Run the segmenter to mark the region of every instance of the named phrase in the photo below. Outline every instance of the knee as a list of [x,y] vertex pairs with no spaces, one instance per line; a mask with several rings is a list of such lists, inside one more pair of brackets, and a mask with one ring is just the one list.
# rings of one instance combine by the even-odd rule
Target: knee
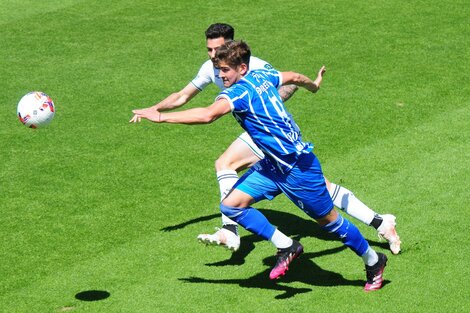
[[343,225],[343,224],[345,220],[340,214],[336,214],[333,220],[326,224],[323,224],[321,227],[325,229],[327,232],[332,233],[337,233],[341,236],[345,234],[344,233],[345,229],[347,229],[347,225]]
[[232,162],[223,154],[224,155],[219,156],[219,157],[215,162],[215,167],[216,171],[227,170],[236,170],[232,168],[233,166]]
[[243,212],[243,208],[236,207],[225,205],[222,202],[220,205],[220,209],[221,213],[230,218],[233,218],[238,216]]

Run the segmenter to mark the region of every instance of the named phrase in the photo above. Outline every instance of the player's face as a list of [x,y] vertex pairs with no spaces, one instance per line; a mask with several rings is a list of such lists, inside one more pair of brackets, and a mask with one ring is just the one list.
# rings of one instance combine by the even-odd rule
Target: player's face
[[206,42],[207,50],[209,58],[214,62],[216,50],[225,43],[225,39],[222,37],[218,37],[220,38],[211,39],[207,39]]
[[227,88],[238,82],[244,75],[247,71],[247,67],[246,64],[242,64],[239,66],[235,68],[229,66],[226,62],[222,61],[220,62],[219,63],[219,68],[220,70],[219,75],[223,82],[225,88],[226,87]]

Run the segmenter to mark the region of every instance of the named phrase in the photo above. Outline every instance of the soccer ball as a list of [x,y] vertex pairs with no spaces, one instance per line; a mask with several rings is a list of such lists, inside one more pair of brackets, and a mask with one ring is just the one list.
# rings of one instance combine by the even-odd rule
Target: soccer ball
[[54,104],[52,100],[47,94],[38,91],[34,91],[27,94],[22,97],[18,104],[17,109],[17,114],[19,119],[22,123],[28,127],[32,128],[36,128],[45,126],[49,124],[52,120],[54,116],[55,112],[55,108]]

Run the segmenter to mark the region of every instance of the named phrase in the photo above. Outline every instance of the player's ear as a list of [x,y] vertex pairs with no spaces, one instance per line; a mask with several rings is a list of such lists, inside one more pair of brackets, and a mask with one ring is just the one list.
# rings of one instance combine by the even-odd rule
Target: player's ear
[[245,75],[248,71],[248,65],[244,63],[241,63],[240,68],[240,74]]

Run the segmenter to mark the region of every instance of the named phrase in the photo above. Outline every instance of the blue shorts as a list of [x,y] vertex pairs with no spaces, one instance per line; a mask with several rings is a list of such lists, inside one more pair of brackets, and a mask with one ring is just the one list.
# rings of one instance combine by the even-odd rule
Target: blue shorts
[[266,199],[271,200],[282,192],[296,205],[311,217],[315,219],[322,218],[333,209],[333,203],[326,186],[320,163],[316,156],[312,153],[300,155],[299,160],[294,168],[287,173],[282,173],[272,164],[268,158],[261,160],[257,163],[238,180],[234,187],[235,188],[248,194],[255,199],[256,202]]

